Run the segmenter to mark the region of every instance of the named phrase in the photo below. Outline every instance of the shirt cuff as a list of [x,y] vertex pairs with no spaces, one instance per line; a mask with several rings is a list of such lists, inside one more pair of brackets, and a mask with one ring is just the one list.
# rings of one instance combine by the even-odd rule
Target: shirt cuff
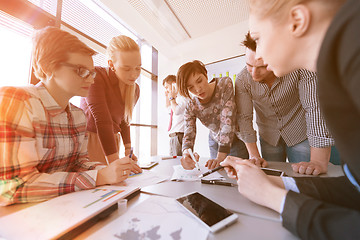
[[300,193],[300,192],[296,184],[296,182],[294,178],[290,177],[281,177],[284,184],[286,190],[295,192]]

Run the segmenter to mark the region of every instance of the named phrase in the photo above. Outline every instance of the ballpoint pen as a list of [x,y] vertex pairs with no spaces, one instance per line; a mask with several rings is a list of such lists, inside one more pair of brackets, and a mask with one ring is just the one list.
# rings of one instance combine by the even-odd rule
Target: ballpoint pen
[[133,151],[133,147],[131,147],[130,151],[129,158],[132,159]]
[[189,153],[191,158],[195,163],[197,170],[200,171],[200,168],[198,162],[196,160],[194,155],[193,154],[192,150],[190,148],[186,150],[189,152],[187,153]]
[[218,185],[229,186],[234,186],[234,184],[229,182],[220,181],[212,180],[207,180],[201,179],[201,183],[208,184]]
[[215,168],[206,172],[199,176],[201,178],[206,176],[216,171],[220,170],[224,168],[223,166],[219,166]]

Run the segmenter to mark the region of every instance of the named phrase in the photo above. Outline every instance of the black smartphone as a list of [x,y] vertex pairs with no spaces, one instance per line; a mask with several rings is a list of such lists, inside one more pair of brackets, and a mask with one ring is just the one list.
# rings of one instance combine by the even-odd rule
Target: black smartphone
[[283,171],[275,169],[265,168],[261,168],[267,175],[280,176],[286,176],[286,175]]
[[237,215],[228,210],[216,203],[201,194],[197,192],[192,193],[176,199],[178,203],[191,213],[197,219],[212,232],[216,232],[222,228],[231,224],[237,220]]

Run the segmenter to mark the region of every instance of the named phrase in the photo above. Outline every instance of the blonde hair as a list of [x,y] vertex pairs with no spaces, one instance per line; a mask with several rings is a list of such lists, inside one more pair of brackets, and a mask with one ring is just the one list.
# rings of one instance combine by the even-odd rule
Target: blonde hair
[[346,0],[250,0],[250,13],[260,17],[260,20],[271,16],[272,19],[281,21],[285,18],[292,7],[301,4],[305,4],[311,2],[321,2],[321,5],[326,8],[328,16],[333,16],[335,13]]
[[[140,52],[140,48],[138,44],[131,38],[127,36],[123,35],[118,35],[120,36],[113,37],[110,42],[107,48],[107,55],[109,60],[113,60],[114,53],[117,51],[136,51]],[[132,85],[125,85],[125,105],[124,118],[127,123],[131,121],[133,109],[135,104],[136,99],[135,98],[136,84]]]
[[97,54],[94,50],[89,47],[75,36],[67,32],[55,27],[45,27],[45,28],[35,31],[33,38],[32,60],[32,64],[34,71],[35,76],[42,81],[46,80],[48,74],[52,74],[60,64],[67,61],[69,57],[68,54],[73,53],[79,53],[84,54],[90,56]]

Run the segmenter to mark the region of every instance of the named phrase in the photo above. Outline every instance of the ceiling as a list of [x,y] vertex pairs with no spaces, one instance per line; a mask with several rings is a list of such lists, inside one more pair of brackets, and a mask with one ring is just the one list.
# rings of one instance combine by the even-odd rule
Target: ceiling
[[102,2],[113,14],[117,15],[128,28],[142,38],[169,59],[181,59],[178,61],[185,61],[190,58],[201,59],[206,62],[210,62],[235,56],[240,54],[240,42],[248,30],[249,3],[248,0],[96,0]]
[[194,39],[222,29],[229,26],[239,23],[248,19],[249,7],[248,0],[127,0],[130,4],[146,21],[152,25],[161,36],[168,38],[168,35],[172,32],[166,26],[167,19],[161,16],[165,14],[163,11],[157,12],[149,6],[149,2],[152,2],[153,6],[160,8],[159,6],[163,5],[167,6],[181,24],[187,33],[188,37],[183,39],[172,37],[175,44],[178,44],[190,39]]

